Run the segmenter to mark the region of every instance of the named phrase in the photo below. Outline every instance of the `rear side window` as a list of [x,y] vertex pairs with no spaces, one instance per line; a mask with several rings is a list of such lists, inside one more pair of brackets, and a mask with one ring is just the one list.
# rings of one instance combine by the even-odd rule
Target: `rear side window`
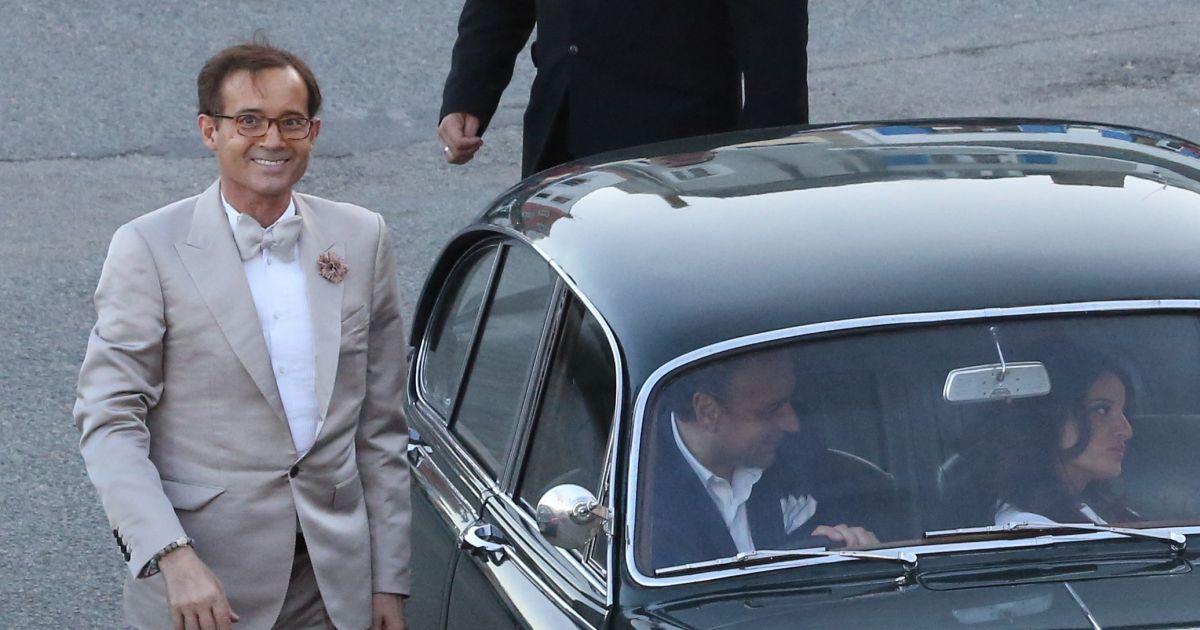
[[423,399],[444,418],[449,418],[486,290],[499,248],[491,246],[467,255],[452,273],[433,318],[422,352],[423,359],[420,371],[420,383]]
[[545,261],[527,247],[507,247],[495,289],[487,305],[477,349],[465,377],[462,402],[455,414],[452,430],[492,474],[499,475],[512,444],[528,387],[534,360],[544,331],[549,303],[553,294],[556,276]]

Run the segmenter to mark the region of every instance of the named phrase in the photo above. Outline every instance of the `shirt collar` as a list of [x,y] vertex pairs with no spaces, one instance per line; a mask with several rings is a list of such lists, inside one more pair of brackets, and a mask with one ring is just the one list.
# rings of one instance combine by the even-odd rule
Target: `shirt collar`
[[733,485],[735,481],[745,480],[751,486],[760,479],[764,470],[760,468],[740,467],[734,469],[732,480],[725,480],[709,470],[700,462],[694,456],[683,441],[678,428],[678,419],[673,412],[670,419],[675,442],[685,460],[706,487],[715,479]]
[[[231,205],[221,192],[221,199],[232,231],[236,229],[238,218],[241,213]],[[281,216],[277,218],[276,223],[281,220],[288,218],[297,214],[293,198],[289,196],[289,204]],[[272,226],[268,226],[267,229],[273,226],[274,222]]]

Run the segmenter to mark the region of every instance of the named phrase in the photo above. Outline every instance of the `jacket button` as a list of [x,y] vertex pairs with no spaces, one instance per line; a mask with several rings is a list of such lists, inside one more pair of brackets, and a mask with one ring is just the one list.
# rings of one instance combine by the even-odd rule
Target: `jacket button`
[[569,45],[567,50],[570,55],[577,55],[579,51],[578,45],[572,44],[570,45]]
[[295,478],[299,474],[300,470],[299,466],[294,464],[290,469],[288,473],[289,478]]

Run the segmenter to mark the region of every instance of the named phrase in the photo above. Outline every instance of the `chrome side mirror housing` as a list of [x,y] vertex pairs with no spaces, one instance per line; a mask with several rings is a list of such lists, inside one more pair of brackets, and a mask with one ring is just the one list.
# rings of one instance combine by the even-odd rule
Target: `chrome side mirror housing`
[[549,489],[539,500],[536,510],[536,519],[540,532],[552,544],[558,547],[568,549],[579,549],[585,546],[604,526],[608,516],[607,511],[587,489],[573,484],[562,484]]

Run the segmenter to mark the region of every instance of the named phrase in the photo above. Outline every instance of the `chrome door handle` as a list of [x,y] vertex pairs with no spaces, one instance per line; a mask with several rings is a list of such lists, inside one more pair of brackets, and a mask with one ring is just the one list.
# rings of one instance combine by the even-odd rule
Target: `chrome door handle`
[[406,454],[409,461],[410,465],[415,467],[421,463],[425,456],[432,454],[432,447],[426,444],[420,443],[414,443],[410,442],[407,446]]
[[433,449],[416,430],[410,428],[409,433],[409,441],[407,445],[406,455],[411,465],[415,467],[422,461],[424,457],[432,454]]
[[508,540],[492,525],[487,523],[473,526],[465,530],[460,541],[460,548],[477,557],[484,557],[499,565],[506,558]]

